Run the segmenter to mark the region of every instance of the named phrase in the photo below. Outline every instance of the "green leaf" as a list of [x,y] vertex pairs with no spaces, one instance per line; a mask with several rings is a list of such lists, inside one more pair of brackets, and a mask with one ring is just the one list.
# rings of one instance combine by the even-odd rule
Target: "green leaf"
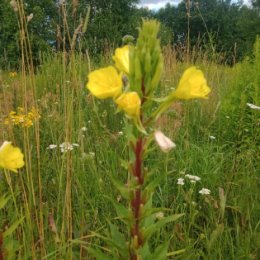
[[14,222],[3,234],[3,236],[4,238],[12,234],[23,221],[24,217],[22,217],[22,218]]
[[158,175],[154,177],[154,179],[149,182],[145,188],[145,191],[149,192],[149,193],[154,191],[157,186],[158,186],[165,176],[164,174],[158,174]]
[[185,214],[175,214],[170,216],[169,216],[162,219],[158,221],[152,225],[148,226],[150,227],[144,229],[144,236],[146,240],[150,238],[152,234],[159,230],[161,228],[166,224],[170,222],[172,222],[177,220]]
[[156,248],[154,253],[152,255],[150,259],[162,260],[166,260],[167,259],[167,255],[169,243],[167,240],[166,242],[165,242],[161,245],[160,245]]
[[0,198],[0,209],[4,208],[6,204],[10,198],[10,196],[7,197],[3,196]]
[[151,254],[148,241],[146,241],[143,246],[143,247],[139,249],[139,254],[141,255],[141,259],[146,260],[151,260]]
[[111,198],[107,196],[104,196],[112,203],[116,210],[118,218],[125,223],[128,224],[130,220],[130,211],[123,205],[122,204],[115,201]]
[[125,236],[119,231],[117,226],[111,223],[109,223],[110,228],[111,238],[112,239],[114,248],[116,247],[119,253],[119,258],[122,259],[122,258],[125,259],[129,258],[127,246],[125,238]]
[[224,229],[224,224],[222,223],[220,224],[218,224],[215,230],[214,229],[210,236],[210,239],[208,245],[209,249],[211,249],[218,237],[223,233]]
[[111,236],[112,239],[118,247],[119,248],[124,251],[127,250],[126,243],[126,241],[124,235],[119,231],[117,226],[111,223],[109,223]]
[[89,254],[95,257],[96,259],[97,260],[119,260],[117,259],[116,259],[111,256],[109,256],[105,254],[100,250],[99,249],[89,248],[88,250]]
[[219,191],[220,205],[221,218],[223,219],[225,211],[226,203],[226,196],[223,188],[219,187]]
[[124,184],[123,184],[112,176],[111,174],[110,176],[111,180],[113,184],[118,190],[124,199],[125,198],[127,200],[129,200],[130,194],[131,189]]

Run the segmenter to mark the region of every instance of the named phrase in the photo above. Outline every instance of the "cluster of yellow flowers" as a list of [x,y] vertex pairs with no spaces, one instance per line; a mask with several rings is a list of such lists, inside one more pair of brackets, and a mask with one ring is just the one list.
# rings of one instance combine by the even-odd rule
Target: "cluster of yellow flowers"
[[14,78],[17,76],[17,72],[13,71],[15,72],[9,72],[9,77]]
[[123,82],[122,78],[123,74],[128,75],[129,73],[129,46],[127,45],[121,48],[117,48],[113,57],[113,59],[115,62],[115,67],[111,66],[104,68],[99,69],[92,72],[88,75],[88,80],[87,87],[94,96],[101,99],[109,98],[113,98],[120,109],[123,109],[129,117],[138,117],[140,114],[140,110],[141,102],[140,98],[136,92],[127,92],[122,93],[123,89]]
[[18,112],[12,111],[11,111],[7,117],[4,122],[4,124],[19,125],[20,125],[23,127],[29,127],[33,125],[33,121],[36,120],[37,120],[41,117],[40,116],[37,110],[33,107],[30,112],[29,112],[26,114],[23,107],[18,107]]
[[[128,75],[129,73],[129,47],[127,45],[121,48],[117,48],[113,57],[116,67],[110,66],[93,71],[88,76],[88,80],[87,87],[94,96],[100,99],[113,98],[120,109],[124,110],[129,117],[139,117],[140,113],[141,101],[137,92],[127,92],[122,93],[123,89],[123,82],[122,78],[123,74]],[[193,66],[186,70],[181,78],[178,86],[174,92],[169,95],[169,99],[183,99],[206,98],[210,91],[202,71]]]
[[24,156],[19,148],[11,145],[11,142],[5,141],[0,148],[0,168],[2,168],[15,172],[17,172],[17,169],[20,168],[24,166],[24,162],[23,158]]

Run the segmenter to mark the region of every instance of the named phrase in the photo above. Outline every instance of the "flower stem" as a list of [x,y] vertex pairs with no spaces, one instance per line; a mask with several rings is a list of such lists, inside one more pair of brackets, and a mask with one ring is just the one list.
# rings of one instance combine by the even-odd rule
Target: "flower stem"
[[130,250],[130,254],[131,260],[138,260],[136,252],[138,248],[140,248],[143,244],[143,239],[142,234],[140,230],[140,211],[141,207],[144,203],[143,199],[142,198],[142,186],[144,182],[143,173],[143,168],[142,170],[143,164],[142,158],[143,150],[143,139],[141,136],[137,141],[135,146],[134,149],[135,157],[135,161],[133,167],[133,177],[136,179],[137,183],[137,188],[135,189],[133,198],[131,202],[131,206],[134,219],[134,222],[132,227],[131,228],[131,241],[132,241]]

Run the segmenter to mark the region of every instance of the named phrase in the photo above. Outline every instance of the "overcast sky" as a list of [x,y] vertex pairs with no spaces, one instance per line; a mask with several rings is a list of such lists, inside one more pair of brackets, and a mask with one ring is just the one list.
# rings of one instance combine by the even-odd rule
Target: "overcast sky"
[[[180,0],[140,0],[140,4],[137,6],[148,7],[149,9],[153,9],[157,10],[162,7],[163,7],[168,3],[176,5],[182,1]],[[247,4],[251,1],[249,0],[244,0],[244,3]],[[237,0],[233,0],[234,2]]]

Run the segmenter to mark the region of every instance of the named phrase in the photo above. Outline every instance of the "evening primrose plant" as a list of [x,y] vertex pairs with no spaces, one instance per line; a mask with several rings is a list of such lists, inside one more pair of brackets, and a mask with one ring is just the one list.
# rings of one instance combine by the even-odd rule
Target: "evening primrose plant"
[[[169,152],[176,145],[155,127],[155,122],[160,115],[170,107],[175,100],[183,99],[206,98],[210,90],[201,70],[194,67],[188,68],[184,73],[175,91],[171,92],[168,96],[160,98],[156,96],[159,87],[164,65],[159,39],[157,37],[160,24],[154,20],[144,20],[140,29],[136,45],[130,44],[116,50],[113,58],[115,65],[93,71],[88,76],[87,87],[92,95],[100,99],[110,98],[117,106],[119,111],[123,111],[125,115],[125,130],[129,152],[129,158],[124,164],[128,171],[127,183],[123,183],[111,176],[112,181],[126,202],[125,206],[116,200],[112,200],[120,221],[127,227],[127,235],[122,226],[109,223],[109,237],[103,237],[108,247],[103,251],[98,248],[90,248],[89,252],[99,260],[164,260],[173,253],[168,253],[169,240],[162,243],[157,247],[152,246],[152,236],[166,224],[177,220],[184,214],[162,214],[172,212],[168,209],[157,208],[153,207],[152,198],[156,188],[162,180],[162,176],[156,176],[154,169],[148,169],[145,163],[154,139],[163,152]],[[163,217],[158,218],[158,214]]]

